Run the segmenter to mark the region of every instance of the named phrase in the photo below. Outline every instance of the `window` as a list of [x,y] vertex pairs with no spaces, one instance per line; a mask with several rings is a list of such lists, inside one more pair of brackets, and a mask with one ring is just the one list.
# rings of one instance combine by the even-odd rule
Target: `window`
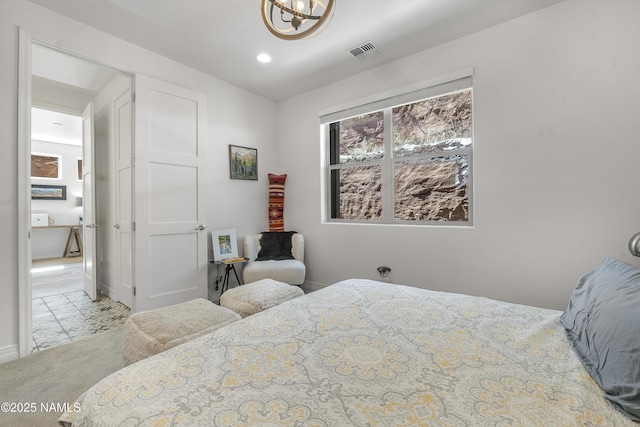
[[328,152],[327,178],[328,186],[327,203],[329,220],[340,222],[392,223],[456,225],[472,225],[471,185],[472,155],[472,98],[471,77],[345,110],[322,117],[326,129]]

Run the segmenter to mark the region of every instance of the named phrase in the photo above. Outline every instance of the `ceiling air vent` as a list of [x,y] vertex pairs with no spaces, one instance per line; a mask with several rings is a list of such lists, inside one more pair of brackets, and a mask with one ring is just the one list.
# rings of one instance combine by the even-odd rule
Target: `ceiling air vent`
[[360,45],[349,50],[350,54],[361,62],[366,62],[380,55],[382,52],[373,42],[369,41]]

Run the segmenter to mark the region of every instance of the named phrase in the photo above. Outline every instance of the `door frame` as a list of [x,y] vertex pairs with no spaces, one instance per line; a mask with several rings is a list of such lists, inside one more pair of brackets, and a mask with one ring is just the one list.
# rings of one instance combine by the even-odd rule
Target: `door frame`
[[[95,149],[94,120],[95,116],[94,103],[93,99],[85,108],[82,114],[82,131],[83,143],[82,147],[83,159],[82,163],[83,209],[83,220],[82,231],[84,251],[83,252],[83,285],[85,293],[94,301],[97,300],[97,265],[96,261],[97,251],[96,196]],[[87,189],[91,197],[87,197]],[[86,128],[88,121],[89,129]],[[89,276],[86,271],[90,272]]]
[[[114,244],[115,248],[115,255],[113,277],[115,281],[114,290],[119,301],[133,310],[133,292],[134,282],[133,259],[134,247],[133,224],[134,218],[133,205],[133,163],[134,117],[135,108],[132,95],[133,91],[132,87],[114,100],[114,127],[115,143],[113,148],[114,180],[113,214],[115,234]],[[129,112],[128,144],[123,144],[122,140],[124,127],[120,114],[120,110],[128,104]],[[127,169],[129,173],[128,183],[126,178],[122,174]],[[123,146],[127,146],[130,152],[123,154]],[[129,188],[129,194],[123,194],[122,188]],[[123,235],[128,242],[123,246]],[[123,203],[127,203],[127,207],[123,208]],[[122,254],[124,250],[128,251],[126,255]],[[128,211],[128,216],[122,214]],[[129,262],[123,262],[126,258]]]
[[133,87],[134,73],[128,70],[126,66],[108,58],[103,57],[98,53],[84,50],[63,40],[51,37],[20,27],[19,32],[18,55],[18,162],[18,195],[17,199],[18,221],[17,225],[18,241],[18,345],[19,358],[29,355],[33,347],[32,330],[32,294],[31,271],[32,264],[31,251],[31,215],[30,180],[31,141],[32,73],[32,45],[36,43],[47,47],[115,70],[130,77]]

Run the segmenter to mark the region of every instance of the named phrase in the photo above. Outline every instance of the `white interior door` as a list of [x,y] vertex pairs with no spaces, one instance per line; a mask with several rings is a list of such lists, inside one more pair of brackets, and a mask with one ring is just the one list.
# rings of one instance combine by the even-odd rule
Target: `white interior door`
[[207,298],[207,233],[204,221],[203,181],[204,173],[204,161],[203,150],[206,121],[206,97],[202,94],[136,74],[135,89],[134,210],[135,225],[134,238],[135,266],[134,311],[142,311],[174,304],[200,297]]
[[129,90],[115,101],[114,127],[115,133],[115,219],[116,271],[115,275],[116,295],[118,301],[131,308],[133,303],[133,267],[132,262],[133,254],[132,214],[132,111],[131,92]]
[[96,245],[95,202],[95,185],[94,178],[95,174],[94,159],[94,138],[93,115],[93,103],[89,103],[82,114],[83,142],[83,162],[82,166],[83,184],[83,269],[84,289],[88,296],[93,300],[97,300],[97,280],[95,267]]

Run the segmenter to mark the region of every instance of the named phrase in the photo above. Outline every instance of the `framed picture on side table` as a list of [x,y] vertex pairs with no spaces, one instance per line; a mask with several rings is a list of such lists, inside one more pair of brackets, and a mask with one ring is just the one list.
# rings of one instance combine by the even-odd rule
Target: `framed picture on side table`
[[212,244],[214,259],[214,261],[220,261],[231,258],[237,258],[238,256],[236,233],[236,229],[221,229],[212,231]]

